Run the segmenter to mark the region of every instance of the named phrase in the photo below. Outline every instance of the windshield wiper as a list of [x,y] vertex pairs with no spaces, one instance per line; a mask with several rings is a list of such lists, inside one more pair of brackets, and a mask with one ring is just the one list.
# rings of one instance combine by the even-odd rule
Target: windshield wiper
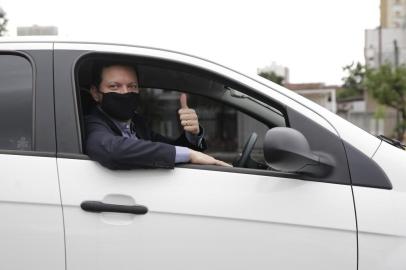
[[376,136],[376,137],[394,146],[402,149],[405,150],[406,145],[399,141],[398,140],[389,138],[383,135],[380,135]]

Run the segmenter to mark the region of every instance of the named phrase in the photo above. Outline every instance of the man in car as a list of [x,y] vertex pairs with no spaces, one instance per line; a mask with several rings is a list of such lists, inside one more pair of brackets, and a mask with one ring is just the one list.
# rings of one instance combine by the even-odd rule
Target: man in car
[[138,78],[135,68],[125,63],[109,62],[95,63],[93,71],[93,84],[91,88],[91,94],[97,105],[86,118],[86,152],[90,158],[111,169],[156,168],[173,168],[176,163],[186,163],[227,166],[231,165],[200,152],[206,149],[206,145],[196,112],[187,106],[187,98],[186,94],[181,94],[179,116],[184,132],[179,138],[175,140],[162,136],[151,131],[141,116],[136,111],[139,100],[139,89]]

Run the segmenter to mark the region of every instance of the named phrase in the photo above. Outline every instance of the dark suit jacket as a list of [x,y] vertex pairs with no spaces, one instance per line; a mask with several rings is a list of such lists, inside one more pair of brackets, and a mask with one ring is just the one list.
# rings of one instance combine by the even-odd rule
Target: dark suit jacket
[[200,147],[190,144],[184,133],[176,140],[171,139],[155,133],[151,131],[141,116],[137,115],[132,119],[133,126],[139,139],[123,137],[120,129],[102,112],[99,109],[95,108],[85,119],[86,123],[86,152],[92,160],[96,160],[104,166],[113,169],[155,168],[173,168],[175,164],[175,145],[188,147],[198,151],[202,151],[206,149],[206,144],[203,138]]

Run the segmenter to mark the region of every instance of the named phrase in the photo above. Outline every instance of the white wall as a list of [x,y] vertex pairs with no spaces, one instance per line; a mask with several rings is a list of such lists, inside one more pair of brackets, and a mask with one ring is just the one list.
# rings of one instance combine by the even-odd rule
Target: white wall
[[399,64],[406,64],[406,29],[398,28],[382,28],[381,31],[379,29],[369,29],[365,31],[365,63],[370,67],[375,68],[379,66],[379,37],[381,32],[381,42],[382,64],[388,62],[394,65],[395,61],[394,40],[397,40],[397,45],[399,49]]

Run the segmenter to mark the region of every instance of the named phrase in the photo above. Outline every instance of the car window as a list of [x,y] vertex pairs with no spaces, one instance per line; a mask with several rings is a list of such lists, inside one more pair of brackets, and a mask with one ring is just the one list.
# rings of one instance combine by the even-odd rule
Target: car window
[[[179,97],[183,88],[188,96],[188,105],[197,111],[200,126],[203,127],[207,147],[205,153],[231,164],[238,160],[251,135],[255,133],[258,138],[252,151],[245,151],[251,153],[250,158],[236,167],[242,167],[254,169],[267,169],[264,159],[263,148],[264,137],[269,128],[280,126],[286,126],[286,116],[277,105],[257,98],[254,94],[247,94],[248,90],[239,84],[204,70],[181,66],[167,66],[161,61],[157,63],[147,63],[145,59],[125,59],[115,56],[104,56],[98,55],[82,59],[78,63],[76,71],[76,84],[79,118],[82,134],[82,142],[86,141],[84,133],[85,129],[84,116],[91,112],[95,104],[90,94],[92,70],[97,61],[121,61],[136,67],[140,91],[141,105],[138,109],[140,115],[147,120],[149,127],[157,134],[174,139],[178,138],[181,134],[182,130],[177,112],[180,108]],[[84,144],[81,145],[84,153]]]
[[[250,135],[254,132],[258,135],[257,141],[251,155],[254,160],[264,164],[263,145],[263,140],[269,128],[261,122],[232,106],[201,96],[193,94],[188,94],[188,103],[189,107],[195,109],[198,115],[200,125],[204,131],[204,136],[207,142],[208,147],[205,153],[232,164],[241,152]],[[146,117],[150,125],[154,131],[165,136],[175,138],[179,137],[182,130],[178,119],[177,110],[180,108],[179,101],[180,92],[149,88],[141,90],[141,105],[140,109],[143,116]]]
[[[200,120],[200,124],[204,129],[207,146],[206,153],[232,164],[236,159],[240,161],[232,168],[191,164],[186,166],[193,168],[208,170],[232,171],[249,174],[268,175],[314,181],[344,184],[350,184],[350,180],[346,156],[341,139],[319,124],[310,117],[282,103],[283,100],[275,99],[256,90],[255,86],[228,76],[222,75],[211,70],[167,60],[135,56],[99,53],[90,53],[78,59],[76,53],[74,74],[76,79],[75,84],[78,113],[79,117],[77,122],[82,140],[77,143],[81,152],[77,152],[76,148],[66,148],[60,156],[75,158],[89,158],[82,155],[74,155],[85,153],[85,129],[84,116],[90,112],[95,105],[89,91],[92,83],[91,76],[94,64],[99,61],[116,61],[135,67],[141,92],[141,102],[140,115],[146,119],[153,131],[164,136],[176,138],[181,130],[177,112],[180,107],[179,100],[179,93],[184,92],[189,95],[188,105],[196,110]],[[304,144],[308,143],[311,151],[315,156],[327,159],[323,164],[330,169],[319,174],[308,172],[295,171],[291,168],[269,167],[264,164],[263,143],[265,133],[276,127],[287,127],[302,133],[305,139]],[[249,147],[245,148],[245,144],[254,132],[258,135],[257,142],[254,148]],[[246,154],[251,153],[251,160],[245,155],[241,159],[238,155],[243,152]],[[70,111],[70,117],[74,119],[74,113]],[[298,146],[298,151],[301,152],[302,146]],[[64,112],[70,108],[64,108]]]
[[32,105],[33,101],[33,74],[31,66],[28,60],[22,56],[12,55],[0,54],[0,138],[0,149],[5,150],[22,150],[26,151],[32,149],[32,121],[33,109]]

